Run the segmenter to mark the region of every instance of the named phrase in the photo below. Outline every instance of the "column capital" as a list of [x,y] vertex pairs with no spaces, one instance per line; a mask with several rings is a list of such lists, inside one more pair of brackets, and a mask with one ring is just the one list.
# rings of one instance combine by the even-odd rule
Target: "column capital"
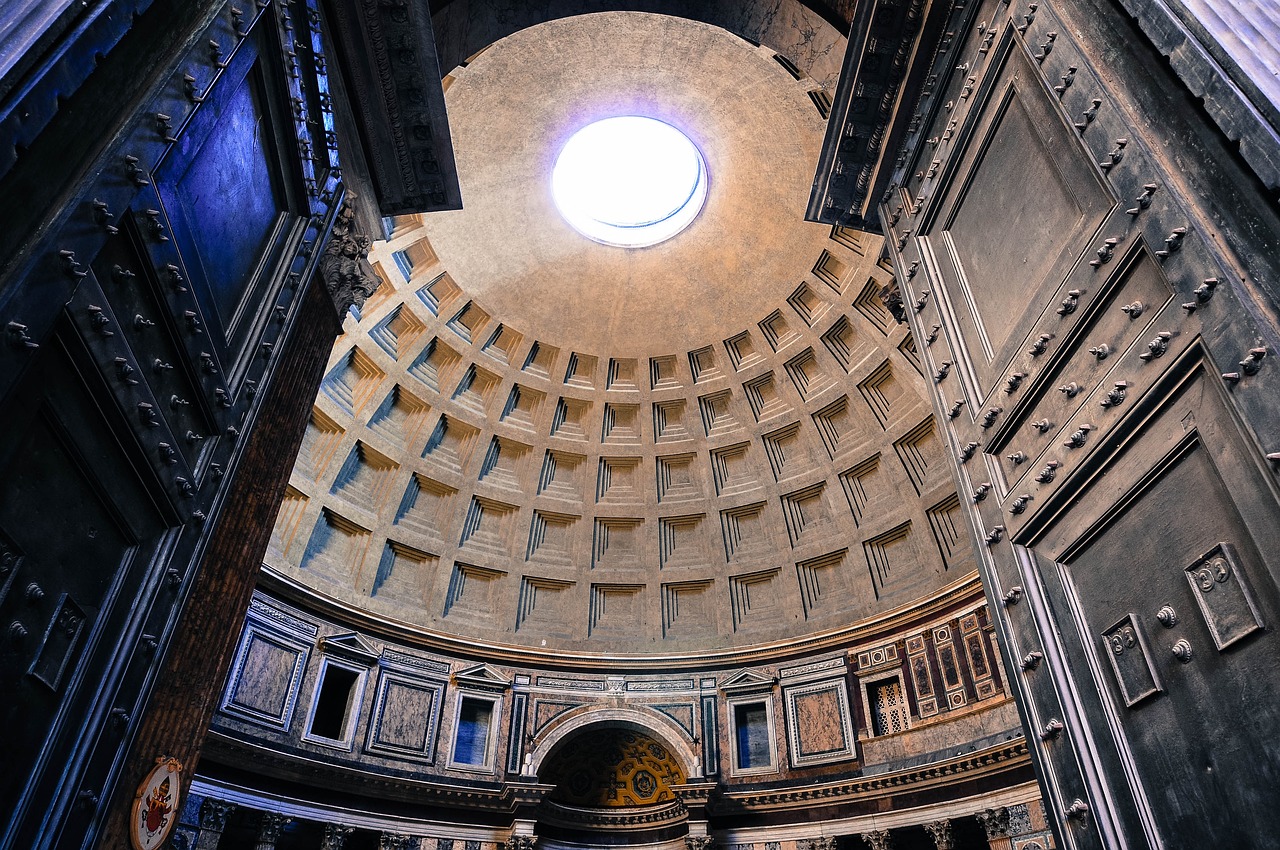
[[221,833],[225,828],[228,817],[235,808],[235,804],[212,798],[207,798],[200,804],[199,817],[199,827],[202,832],[206,831]]
[[340,824],[326,824],[319,850],[344,850],[346,842],[354,831],[353,827]]
[[950,820],[945,819],[928,823],[923,825],[925,829],[933,840],[937,850],[953,850],[954,844]]
[[999,807],[985,810],[974,815],[976,819],[983,828],[988,839],[1010,836],[1010,813],[1007,807]]
[[873,850],[891,850],[892,844],[891,833],[887,830],[880,830],[860,834],[864,842]]

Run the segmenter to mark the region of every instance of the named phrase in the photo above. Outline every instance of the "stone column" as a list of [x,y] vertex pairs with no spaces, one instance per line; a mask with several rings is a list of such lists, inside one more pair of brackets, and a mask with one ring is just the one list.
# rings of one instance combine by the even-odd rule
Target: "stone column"
[[263,812],[255,845],[255,850],[275,850],[275,846],[285,826],[292,822],[292,819],[281,814],[272,812]]
[[984,830],[991,850],[1012,850],[1012,840],[1010,830],[1010,814],[1008,809],[1003,807],[984,810],[976,814],[975,817]]
[[194,850],[216,850],[230,814],[236,808],[233,804],[211,798],[207,798],[201,803],[199,817],[199,829]]
[[887,830],[879,830],[860,834],[863,841],[873,850],[891,850],[892,846],[891,833]]
[[354,831],[353,827],[337,824],[326,824],[319,850],[344,850],[347,840]]
[[944,819],[922,825],[933,840],[937,850],[954,850],[954,844],[950,820]]

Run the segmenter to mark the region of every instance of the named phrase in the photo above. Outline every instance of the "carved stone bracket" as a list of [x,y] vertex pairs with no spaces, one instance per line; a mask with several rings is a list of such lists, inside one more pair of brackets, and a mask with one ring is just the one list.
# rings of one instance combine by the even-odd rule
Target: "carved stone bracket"
[[381,282],[367,260],[371,239],[366,235],[355,232],[356,212],[352,204],[354,197],[349,194],[336,216],[330,239],[319,262],[319,272],[340,316],[353,306],[359,309],[378,287]]

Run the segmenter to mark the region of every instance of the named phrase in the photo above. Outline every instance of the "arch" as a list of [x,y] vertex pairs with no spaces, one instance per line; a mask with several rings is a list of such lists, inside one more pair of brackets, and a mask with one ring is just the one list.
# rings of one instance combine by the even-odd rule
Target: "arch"
[[535,746],[526,756],[524,776],[537,776],[549,756],[560,744],[581,731],[594,727],[615,727],[630,728],[651,736],[663,744],[679,763],[687,779],[702,778],[701,761],[694,749],[692,737],[672,720],[659,712],[641,707],[601,707],[597,705],[585,705],[570,711],[553,721],[551,730],[540,737]]

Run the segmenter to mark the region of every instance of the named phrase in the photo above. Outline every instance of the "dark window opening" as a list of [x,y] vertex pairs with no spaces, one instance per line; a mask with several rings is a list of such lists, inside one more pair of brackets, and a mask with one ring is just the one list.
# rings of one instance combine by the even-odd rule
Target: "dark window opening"
[[770,733],[766,703],[737,704],[734,708],[734,722],[737,745],[736,749],[737,769],[745,769],[768,767],[771,763]]
[[327,664],[323,670],[321,682],[317,694],[309,732],[313,736],[337,740],[344,739],[349,714],[359,673],[348,669]]
[[455,736],[454,761],[459,764],[482,766],[486,763],[487,748],[493,707],[493,703],[483,700],[463,697],[459,709],[457,729]]

